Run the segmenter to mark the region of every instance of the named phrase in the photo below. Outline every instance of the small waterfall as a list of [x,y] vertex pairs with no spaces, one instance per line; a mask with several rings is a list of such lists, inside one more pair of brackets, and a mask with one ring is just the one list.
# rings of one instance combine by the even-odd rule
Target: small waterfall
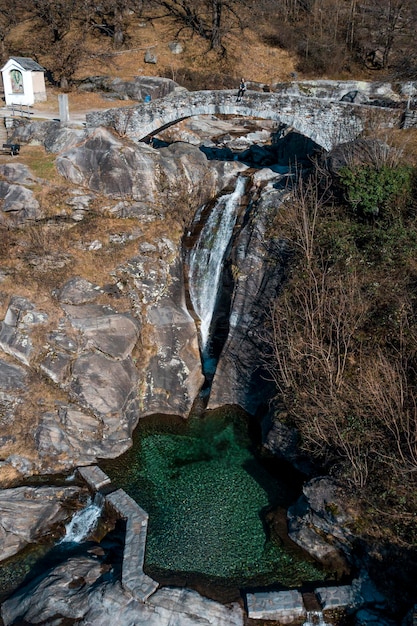
[[211,324],[216,305],[222,273],[225,255],[229,245],[237,217],[237,208],[244,192],[246,181],[246,177],[238,177],[234,191],[230,194],[221,197],[216,204],[202,229],[198,241],[190,255],[189,289],[191,302],[195,312],[201,322],[200,327],[201,351],[204,357],[206,355]]
[[97,493],[93,502],[90,497],[85,508],[77,512],[66,526],[66,535],[61,539],[60,543],[69,543],[67,542],[79,543],[85,540],[93,531],[96,527],[101,514],[104,500],[102,495]]
[[303,625],[304,626],[333,626],[327,622],[325,622],[323,614],[321,611],[307,611],[307,618]]

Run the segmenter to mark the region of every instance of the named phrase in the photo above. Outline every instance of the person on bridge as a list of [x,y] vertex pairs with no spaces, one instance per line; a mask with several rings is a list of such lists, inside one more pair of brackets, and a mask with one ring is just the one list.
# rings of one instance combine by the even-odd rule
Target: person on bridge
[[246,79],[242,78],[241,79],[238,91],[236,102],[240,102],[246,90],[246,85],[245,80]]

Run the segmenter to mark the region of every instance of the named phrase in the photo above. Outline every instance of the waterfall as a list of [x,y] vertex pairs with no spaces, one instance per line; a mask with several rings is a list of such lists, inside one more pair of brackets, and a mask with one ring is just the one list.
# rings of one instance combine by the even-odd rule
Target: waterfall
[[221,197],[216,203],[201,232],[198,240],[190,255],[190,264],[189,283],[190,297],[193,308],[201,323],[200,328],[201,350],[204,356],[207,350],[211,323],[217,302],[225,255],[233,232],[237,217],[237,209],[245,188],[246,177],[238,177],[234,191],[230,194]]
[[324,617],[322,612],[320,611],[307,611],[307,618],[303,625],[304,626],[333,626],[327,622],[324,621]]
[[59,543],[66,543],[68,542],[79,543],[86,539],[93,531],[96,527],[102,512],[104,499],[101,495],[97,493],[93,502],[90,497],[85,508],[77,512],[66,526],[66,533]]

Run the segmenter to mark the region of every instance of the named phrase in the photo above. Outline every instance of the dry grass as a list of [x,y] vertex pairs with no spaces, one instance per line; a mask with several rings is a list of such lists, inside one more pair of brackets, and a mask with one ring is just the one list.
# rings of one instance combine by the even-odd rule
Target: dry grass
[[417,128],[402,130],[396,129],[390,130],[386,137],[387,143],[402,150],[406,161],[412,165],[417,167]]
[[[174,56],[167,46],[174,38],[174,32],[169,22],[161,19],[150,22],[138,22],[144,25],[139,27],[137,22],[133,22],[130,28],[128,50],[116,52],[108,66],[103,66],[103,74],[128,80],[141,75],[168,75],[175,80],[183,67],[200,72],[204,82],[204,75],[210,76],[214,73],[228,73],[237,78],[244,74],[246,80],[250,80],[268,83],[288,79],[295,66],[295,60],[287,52],[277,49],[272,49],[261,41],[257,34],[248,29],[243,33],[234,33],[229,36],[229,59],[225,62],[218,59],[214,53],[207,52],[207,43],[197,37],[179,39],[184,49],[183,53]],[[97,62],[86,62],[76,77],[81,78],[97,74]],[[145,64],[144,59],[145,52],[149,49],[157,56],[157,64]]]
[[[107,59],[101,62],[96,58],[85,58],[74,78],[81,79],[91,76],[102,75],[129,80],[136,76],[168,76],[174,80],[180,78],[185,69],[198,73],[200,77],[200,84],[197,88],[204,88],[205,80],[215,75],[229,75],[237,80],[243,75],[249,81],[271,83],[289,79],[291,73],[295,67],[295,59],[286,51],[271,47],[262,41],[255,31],[248,29],[243,32],[231,33],[228,38],[228,47],[229,55],[227,60],[218,59],[215,54],[207,51],[207,43],[197,37],[189,38],[179,38],[184,50],[180,55],[174,55],[167,45],[175,39],[175,33],[169,21],[165,19],[151,21],[133,20],[128,33],[128,40],[125,50],[113,50],[110,40],[92,38],[86,42],[87,46],[96,53],[108,53]],[[13,49],[27,49],[26,41],[34,38],[34,29],[29,20],[11,29],[8,35],[8,40],[13,42]],[[70,94],[70,106],[79,110],[107,107],[109,103],[95,95],[89,94]],[[157,57],[157,64],[144,63],[145,50],[151,50]],[[38,61],[48,68],[48,56],[40,54]],[[39,108],[49,110],[50,103],[41,103]],[[51,92],[54,104],[58,110],[55,94]]]
[[27,165],[36,177],[50,181],[56,181],[57,173],[55,164],[56,156],[50,153],[47,153],[42,146],[28,145],[25,148],[25,153],[23,158],[19,155],[16,161],[23,161]]

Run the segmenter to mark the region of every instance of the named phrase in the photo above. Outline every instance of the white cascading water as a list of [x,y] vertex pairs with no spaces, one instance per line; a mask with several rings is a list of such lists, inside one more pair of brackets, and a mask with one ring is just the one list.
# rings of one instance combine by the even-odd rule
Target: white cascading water
[[210,327],[217,300],[225,254],[229,244],[237,218],[237,209],[245,189],[246,178],[238,177],[234,191],[230,194],[221,197],[217,202],[201,231],[199,238],[190,255],[189,286],[191,302],[194,310],[200,321],[201,350],[204,356],[208,343]]
[[79,543],[85,540],[95,529],[102,512],[103,504],[104,500],[101,494],[96,494],[94,500],[89,499],[85,508],[77,512],[66,526],[66,535],[61,539],[60,543],[69,543],[67,542]]
[[333,626],[327,622],[325,622],[323,614],[321,611],[308,611],[307,614],[307,618],[303,625],[304,626]]

